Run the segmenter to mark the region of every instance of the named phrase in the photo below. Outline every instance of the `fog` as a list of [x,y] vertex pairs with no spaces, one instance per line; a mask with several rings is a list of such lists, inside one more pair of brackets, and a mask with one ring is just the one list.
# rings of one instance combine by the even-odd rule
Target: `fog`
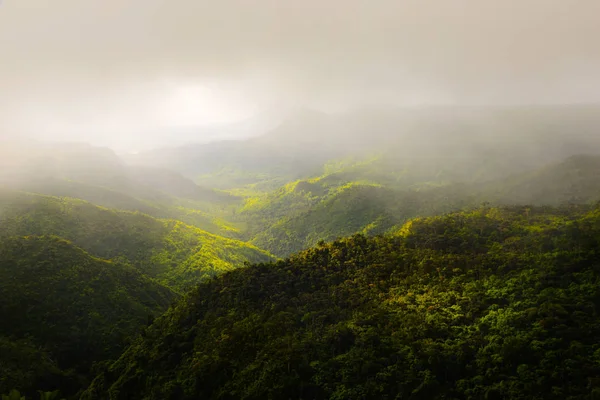
[[172,1],[150,0],[4,0],[0,5],[0,134],[6,137],[29,136],[46,139],[79,140],[127,151],[184,142],[254,134],[300,106],[334,112],[366,106],[545,104],[600,103],[600,3],[596,0],[317,0],[290,1],[274,0],[182,0]]

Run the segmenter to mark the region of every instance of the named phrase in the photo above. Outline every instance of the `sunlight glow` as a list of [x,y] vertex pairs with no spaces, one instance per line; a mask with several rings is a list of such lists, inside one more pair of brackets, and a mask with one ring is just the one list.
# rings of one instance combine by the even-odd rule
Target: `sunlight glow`
[[239,93],[228,91],[218,87],[212,87],[208,85],[193,84],[189,85],[178,85],[168,90],[164,106],[164,116],[166,125],[179,126],[202,125],[214,125],[232,123],[252,116],[255,111],[254,105]]

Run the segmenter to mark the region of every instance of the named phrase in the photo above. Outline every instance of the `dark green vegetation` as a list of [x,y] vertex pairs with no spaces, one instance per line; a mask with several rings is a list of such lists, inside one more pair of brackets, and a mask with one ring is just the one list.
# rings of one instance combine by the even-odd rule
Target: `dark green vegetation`
[[220,272],[232,269],[247,262],[267,261],[272,257],[252,245],[235,240],[217,236],[174,220],[159,220],[144,214],[110,210],[79,200],[32,195],[15,192],[1,192],[0,197],[0,223],[2,227],[0,238],[31,235],[55,235],[71,241],[92,254],[104,258],[122,258],[147,275],[174,289],[182,289]]
[[[61,394],[57,391],[49,392],[45,392],[39,391],[39,400],[59,400]],[[2,395],[2,400],[27,400],[26,396],[21,396],[21,393],[17,390],[14,389],[6,395]]]
[[600,260],[597,253],[600,243],[600,209],[582,210],[576,206],[558,209],[517,207],[509,208],[490,208],[411,221],[394,235],[370,238],[360,235],[311,249],[283,261],[232,271],[196,288],[145,331],[123,356],[98,376],[83,399],[275,399],[292,398],[315,399],[386,399],[403,398],[426,399],[591,399],[600,392],[600,315]]
[[0,158],[0,394],[17,388],[30,400],[59,391],[70,400],[84,399],[393,399],[585,399],[599,397],[600,353],[598,242],[600,235],[600,141],[600,109],[595,106],[497,108],[493,109],[364,110],[340,116],[302,112],[263,137],[160,150],[121,159],[112,151],[85,145],[56,145],[27,142],[1,143]]
[[269,261],[273,258],[267,253],[243,242],[214,235],[176,220],[160,220],[141,213],[106,209],[81,200],[45,196],[0,190],[0,322],[0,394],[16,387],[31,398],[37,389],[52,390],[59,388],[63,394],[73,395],[86,386],[98,364],[117,357],[131,338],[138,334],[146,324],[165,310],[178,293],[205,279],[251,262]]
[[0,364],[2,371],[0,378],[0,394],[16,386],[29,393],[32,388],[51,389],[57,383],[72,394],[84,383],[83,376],[89,373],[93,363],[117,357],[125,345],[127,338],[140,332],[150,316],[157,316],[166,310],[176,296],[171,290],[146,277],[130,265],[95,258],[71,243],[56,237],[29,237],[4,238],[0,243],[0,291],[2,298],[0,306]]
[[[484,202],[495,204],[540,204],[585,203],[600,199],[600,183],[595,177],[599,149],[600,107],[593,105],[474,108],[464,107],[428,108],[407,110],[387,109],[365,109],[343,114],[332,115],[309,111],[296,114],[265,135],[241,141],[228,141],[147,152],[130,158],[135,164],[160,166],[178,171],[201,185],[220,188],[245,199],[243,204],[223,210],[218,215],[240,229],[237,236],[282,257],[312,246],[320,240],[330,240],[356,233],[374,234],[386,231],[414,217],[433,215],[479,205]],[[586,159],[585,153],[596,154]]]
[[[376,234],[390,230],[411,218],[455,211],[489,202],[493,204],[540,204],[585,203],[600,199],[600,185],[597,180],[600,119],[600,107],[593,105],[483,108],[366,109],[344,114],[331,115],[305,110],[290,117],[267,134],[244,140],[233,140],[163,149],[125,157],[131,164],[126,163],[110,150],[83,145],[43,145],[26,142],[13,144],[16,150],[0,149],[0,180],[17,190],[83,199],[98,205],[122,210],[139,211],[157,218],[177,220],[214,234],[250,242],[278,256],[283,257],[314,245],[320,240],[327,241],[357,233]],[[27,156],[9,157],[23,152]]]
[[431,171],[417,170],[392,173],[398,170],[378,157],[360,161],[351,160],[325,166],[326,173],[319,177],[292,182],[273,192],[248,197],[244,206],[234,218],[246,223],[246,235],[256,245],[282,257],[312,246],[321,240],[329,241],[356,233],[371,235],[390,231],[413,217],[437,215],[479,205],[484,202],[495,204],[535,204],[540,205],[587,204],[600,200],[600,155],[577,155],[536,169],[512,175],[501,179],[464,182],[447,181],[435,167]]

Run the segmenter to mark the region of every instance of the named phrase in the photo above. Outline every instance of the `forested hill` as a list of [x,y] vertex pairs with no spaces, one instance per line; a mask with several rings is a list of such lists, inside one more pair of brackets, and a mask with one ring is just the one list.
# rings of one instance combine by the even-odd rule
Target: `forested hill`
[[558,209],[529,207],[491,208],[413,220],[392,235],[369,238],[361,235],[318,246],[279,262],[238,269],[201,284],[150,326],[119,360],[102,371],[81,399],[388,399],[579,399],[600,397],[600,254],[600,209],[572,206]]
[[581,155],[570,157],[532,170],[495,180],[452,182],[453,171],[451,166],[415,164],[398,169],[376,157],[359,162],[350,160],[326,165],[326,173],[318,177],[291,182],[275,191],[249,197],[235,218],[246,223],[245,235],[256,245],[282,257],[315,245],[320,240],[328,241],[358,233],[371,235],[383,233],[417,216],[431,216],[478,206],[485,201],[495,205],[516,204],[550,205],[557,206],[561,204],[588,204],[600,200],[600,155]]
[[254,262],[268,261],[274,258],[267,253],[246,243],[214,235],[178,221],[156,219],[144,214],[106,209],[81,200],[37,195],[0,189],[0,322],[0,394],[16,388],[29,396],[37,395],[36,390],[60,390],[65,395],[72,396],[87,386],[98,364],[117,358],[130,339],[136,336],[146,324],[166,310],[179,293],[212,276]]
[[177,171],[204,186],[228,189],[254,184],[273,189],[289,182],[308,177],[321,171],[324,163],[338,158],[384,152],[392,165],[398,162],[410,169],[426,160],[426,165],[439,165],[452,175],[473,179],[485,165],[487,175],[496,178],[534,168],[599,147],[598,131],[600,127],[600,108],[597,104],[577,105],[518,106],[496,107],[423,107],[419,108],[367,107],[337,114],[329,114],[308,110],[301,110],[292,114],[277,127],[266,134],[244,140],[219,141],[211,143],[158,149],[130,157],[129,162],[153,167],[158,166]]
[[5,238],[0,241],[0,334],[0,394],[16,388],[31,395],[36,389],[53,390],[60,387],[64,394],[74,394],[84,385],[94,363],[117,358],[127,343],[128,338],[138,334],[151,318],[164,312],[177,296],[171,290],[146,277],[130,265],[96,258],[69,242],[59,238],[30,236]]
[[[84,399],[393,399],[561,399],[600,398],[599,270],[600,202],[600,114],[598,105],[536,107],[387,109],[371,108],[333,115],[303,111],[267,133],[245,140],[228,140],[154,151],[120,159],[113,151],[91,145],[10,140],[0,146],[0,275],[2,326],[0,330],[0,393],[18,388],[30,399],[35,390],[59,390],[70,400],[85,392]],[[176,305],[153,322],[175,297]]]
[[252,243],[271,252],[277,256],[284,257],[315,245],[321,240],[330,241],[357,233],[363,233],[369,235],[380,234],[417,216],[437,215],[477,204],[474,190],[464,192],[465,186],[460,184],[416,190],[400,190],[374,183],[364,182],[355,182],[327,184],[328,175],[322,179],[315,179],[293,182],[272,193],[247,199],[245,207],[239,212],[237,217],[246,222],[248,236]]
[[241,266],[245,263],[268,261],[273,258],[268,253],[244,242],[217,236],[175,220],[160,220],[144,214],[106,209],[80,200],[37,195],[8,191],[0,191],[0,239],[11,236],[42,235],[55,235],[70,241],[94,255],[103,258],[122,258],[147,275],[176,290],[182,290],[208,277]]
[[239,200],[237,197],[197,185],[192,181],[175,172],[150,166],[142,167],[128,166],[110,149],[83,144],[65,143],[51,144],[25,140],[23,141],[3,141],[0,147],[0,186],[4,188],[61,197],[70,197],[85,200],[101,206],[131,211],[139,211],[156,217],[180,220],[216,234],[232,237],[236,237],[236,229],[209,212],[213,210],[225,208]]

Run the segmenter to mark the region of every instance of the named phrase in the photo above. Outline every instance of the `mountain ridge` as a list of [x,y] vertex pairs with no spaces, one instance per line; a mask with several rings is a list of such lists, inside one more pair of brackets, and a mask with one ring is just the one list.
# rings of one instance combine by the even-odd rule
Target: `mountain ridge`
[[[64,198],[26,194],[17,192],[0,192],[0,222],[4,226],[0,237],[32,235],[55,235],[72,241],[84,249],[104,258],[124,257],[148,276],[159,279],[164,283],[179,290],[219,271],[235,268],[247,261],[267,260],[273,258],[268,253],[243,242],[218,236],[174,220],[160,220],[138,212],[117,211],[99,207],[87,202]],[[176,269],[180,269],[180,275],[171,273]]]

